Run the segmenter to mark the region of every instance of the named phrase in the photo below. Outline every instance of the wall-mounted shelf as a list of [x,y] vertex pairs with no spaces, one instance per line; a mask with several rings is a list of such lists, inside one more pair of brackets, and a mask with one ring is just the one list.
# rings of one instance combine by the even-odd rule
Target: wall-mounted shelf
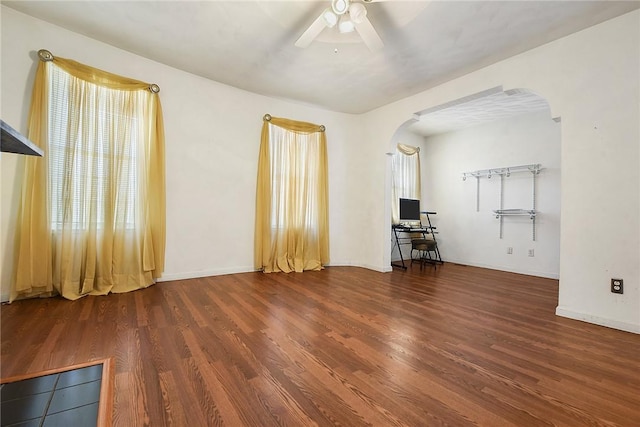
[[535,210],[517,209],[499,209],[492,211],[496,214],[496,218],[500,218],[502,216],[528,216],[532,219],[534,219],[537,213]]
[[540,164],[531,164],[527,165],[504,167],[472,171],[463,173],[463,180],[466,180],[467,177],[473,177],[477,178],[486,177],[490,179],[493,176],[504,176],[509,177],[511,173],[522,172],[526,172],[526,171],[538,174],[542,169]]
[[[536,208],[536,177],[542,169],[541,164],[524,165],[504,167],[464,172],[462,177],[464,181],[469,177],[476,177],[476,211],[479,212],[480,208],[480,178],[484,178],[491,179],[492,176],[500,176],[499,209],[493,210],[496,218],[500,220],[500,226],[499,235],[501,240],[503,237],[503,221],[504,217],[513,216],[528,216],[532,221],[532,240],[536,241],[536,225],[535,221],[537,213]],[[504,203],[503,198],[504,182],[505,178],[510,177],[512,173],[517,173],[519,172],[530,172],[532,175],[532,209],[503,209]]]
[[23,135],[1,120],[0,119],[1,131],[1,136],[0,151],[5,152],[28,155],[43,156],[43,150]]

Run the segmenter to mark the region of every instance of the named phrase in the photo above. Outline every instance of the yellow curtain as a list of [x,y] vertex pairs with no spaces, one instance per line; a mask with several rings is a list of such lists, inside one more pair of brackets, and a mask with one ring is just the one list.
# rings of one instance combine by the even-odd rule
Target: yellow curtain
[[111,292],[126,292],[152,285],[164,270],[165,222],[164,134],[161,108],[157,86],[108,73],[67,59],[48,57],[46,61],[39,62],[34,85],[29,121],[29,138],[45,151],[44,158],[26,158],[17,232],[15,278],[12,284],[10,300],[36,296],[48,296],[59,294],[68,299],[76,299],[85,295],[102,295]]
[[392,199],[391,203],[392,211],[392,224],[397,224],[400,222],[399,213],[399,198],[421,199],[421,187],[420,158],[419,156],[420,148],[402,144],[397,144],[397,151],[392,158],[392,189],[391,187]]
[[266,115],[263,123],[258,167],[255,238],[255,268],[266,272],[320,270],[329,260],[328,197],[326,138],[323,126]]

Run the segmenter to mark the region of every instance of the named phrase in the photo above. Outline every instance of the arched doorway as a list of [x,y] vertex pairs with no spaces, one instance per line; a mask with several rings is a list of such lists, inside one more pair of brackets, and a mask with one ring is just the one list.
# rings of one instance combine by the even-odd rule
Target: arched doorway
[[[548,102],[536,93],[525,89],[504,90],[500,86],[419,112],[400,126],[391,140],[387,155],[394,155],[398,143],[415,144],[421,147],[421,209],[438,212],[432,219],[438,230],[438,242],[445,261],[545,277],[559,278],[560,237],[560,119],[552,117]],[[502,209],[536,210],[536,215],[496,216],[495,211]],[[503,168],[504,175],[487,173],[482,177],[463,180],[463,173],[468,172],[497,170]],[[540,164],[541,169],[536,176],[525,168],[522,172],[506,173],[507,168],[530,165]],[[389,261],[393,261],[393,242],[390,238]]]

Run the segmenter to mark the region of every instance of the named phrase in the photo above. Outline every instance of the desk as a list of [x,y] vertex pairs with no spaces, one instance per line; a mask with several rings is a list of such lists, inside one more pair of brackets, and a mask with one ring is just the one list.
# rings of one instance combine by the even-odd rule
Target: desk
[[[400,256],[400,260],[401,264],[392,262],[391,265],[394,267],[398,267],[403,269],[407,269],[401,249],[401,245],[411,245],[411,239],[410,234],[415,233],[421,233],[425,239],[427,235],[431,233],[431,230],[427,227],[411,227],[400,225],[392,225],[392,229],[394,236],[394,242],[395,246],[398,250]],[[406,236],[402,235],[406,234]],[[393,246],[392,251],[393,253]]]
[[[412,227],[400,225],[392,225],[392,229],[394,237],[394,246],[399,250],[401,264],[392,262],[392,267],[398,267],[403,269],[407,269],[401,249],[401,245],[406,244],[411,244],[411,240],[410,233],[422,233],[423,237],[427,239],[427,235],[431,235],[431,237],[435,243],[435,258],[431,259],[430,253],[428,261],[435,264],[443,264],[435,236],[437,234],[436,227],[432,226],[430,215],[436,215],[436,212],[422,211],[421,214],[425,216],[428,225],[423,225],[419,227]],[[406,233],[406,237],[402,235]],[[393,245],[391,250],[393,253]],[[422,261],[426,261],[423,258]]]

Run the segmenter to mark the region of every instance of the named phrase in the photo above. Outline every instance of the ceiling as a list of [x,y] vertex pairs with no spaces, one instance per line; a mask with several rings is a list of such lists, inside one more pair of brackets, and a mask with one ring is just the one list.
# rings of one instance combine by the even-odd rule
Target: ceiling
[[345,35],[328,28],[305,49],[293,46],[296,40],[330,2],[298,0],[280,1],[50,1],[1,1],[8,7],[136,54],[206,78],[259,94],[306,104],[338,112],[359,114],[422,91],[495,62],[620,15],[640,7],[640,1],[416,1],[376,0],[366,4],[369,19],[383,41],[385,47],[372,53],[355,33]]
[[545,99],[536,94],[525,89],[516,89],[504,91],[500,88],[493,88],[488,90],[426,110],[417,113],[418,120],[406,128],[411,132],[425,137],[468,128],[521,115],[545,111],[550,112],[549,104]]

